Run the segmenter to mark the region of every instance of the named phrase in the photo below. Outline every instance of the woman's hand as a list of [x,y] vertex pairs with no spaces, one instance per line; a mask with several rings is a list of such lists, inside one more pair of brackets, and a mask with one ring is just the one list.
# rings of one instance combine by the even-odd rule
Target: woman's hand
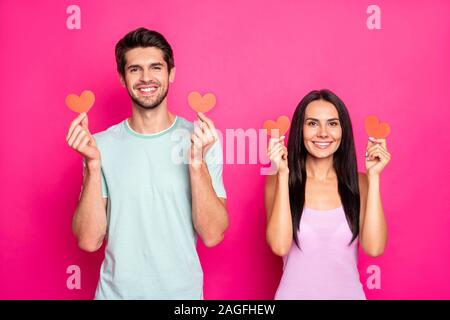
[[388,152],[386,144],[386,139],[376,139],[370,137],[367,145],[365,157],[365,162],[366,170],[368,177],[379,176],[389,162],[391,158],[391,154]]
[[273,174],[285,174],[289,173],[287,158],[288,154],[287,149],[284,143],[285,136],[278,138],[271,138],[269,141],[267,155],[271,162],[271,167],[274,169]]

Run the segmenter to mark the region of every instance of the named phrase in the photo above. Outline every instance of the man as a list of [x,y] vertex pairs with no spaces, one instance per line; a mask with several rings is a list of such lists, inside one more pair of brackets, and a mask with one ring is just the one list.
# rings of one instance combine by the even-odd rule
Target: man
[[[73,219],[73,230],[82,249],[91,252],[98,250],[106,237],[105,258],[101,266],[100,277],[95,296],[96,299],[203,299],[203,274],[196,250],[197,234],[201,237],[206,246],[213,247],[221,241],[228,226],[228,216],[226,208],[226,194],[222,180],[222,151],[213,122],[201,113],[194,124],[168,111],[167,96],[169,85],[175,79],[175,69],[172,49],[164,37],[155,31],[140,28],[128,34],[116,44],[116,61],[121,83],[127,89],[132,101],[132,116],[100,133],[93,135],[89,132],[87,115],[83,112],[70,125],[66,139],[69,146],[84,156],[84,178],[82,192]],[[178,141],[173,137],[184,130],[188,135],[177,135]],[[184,161],[179,161],[180,154],[186,156]]]

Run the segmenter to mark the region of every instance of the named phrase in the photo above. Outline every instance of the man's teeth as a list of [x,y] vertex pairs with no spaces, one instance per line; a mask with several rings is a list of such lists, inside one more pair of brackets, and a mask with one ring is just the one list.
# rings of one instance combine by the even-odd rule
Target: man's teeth
[[147,93],[156,91],[156,87],[153,87],[149,88],[140,88],[139,90],[143,92],[146,92]]

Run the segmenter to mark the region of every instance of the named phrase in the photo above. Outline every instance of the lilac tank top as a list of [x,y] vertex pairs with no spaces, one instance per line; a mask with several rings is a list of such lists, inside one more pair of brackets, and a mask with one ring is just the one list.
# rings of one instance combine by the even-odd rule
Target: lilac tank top
[[357,267],[358,247],[358,238],[349,247],[352,235],[342,206],[334,210],[321,211],[305,208],[302,215],[298,236],[301,249],[293,242],[290,252],[283,258],[283,274],[275,296],[275,300],[308,300],[319,299],[324,300],[335,299],[342,300],[346,299],[359,300],[365,300],[366,298],[361,284]]

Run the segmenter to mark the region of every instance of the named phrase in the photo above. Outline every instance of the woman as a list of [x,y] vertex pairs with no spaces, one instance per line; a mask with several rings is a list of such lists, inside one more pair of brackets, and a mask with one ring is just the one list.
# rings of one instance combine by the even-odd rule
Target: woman
[[284,264],[283,275],[274,299],[366,299],[360,282],[357,266],[358,241],[366,254],[375,258],[383,253],[387,240],[387,228],[380,193],[380,174],[391,159],[384,139],[369,138],[365,158],[366,174],[358,173],[352,128],[348,112],[344,104],[335,94],[328,90],[311,91],[302,99],[294,113],[287,149],[284,144],[284,137],[272,138],[269,143],[268,156],[277,173],[267,176],[265,190],[265,202],[267,214],[267,241],[274,253],[283,257]]

